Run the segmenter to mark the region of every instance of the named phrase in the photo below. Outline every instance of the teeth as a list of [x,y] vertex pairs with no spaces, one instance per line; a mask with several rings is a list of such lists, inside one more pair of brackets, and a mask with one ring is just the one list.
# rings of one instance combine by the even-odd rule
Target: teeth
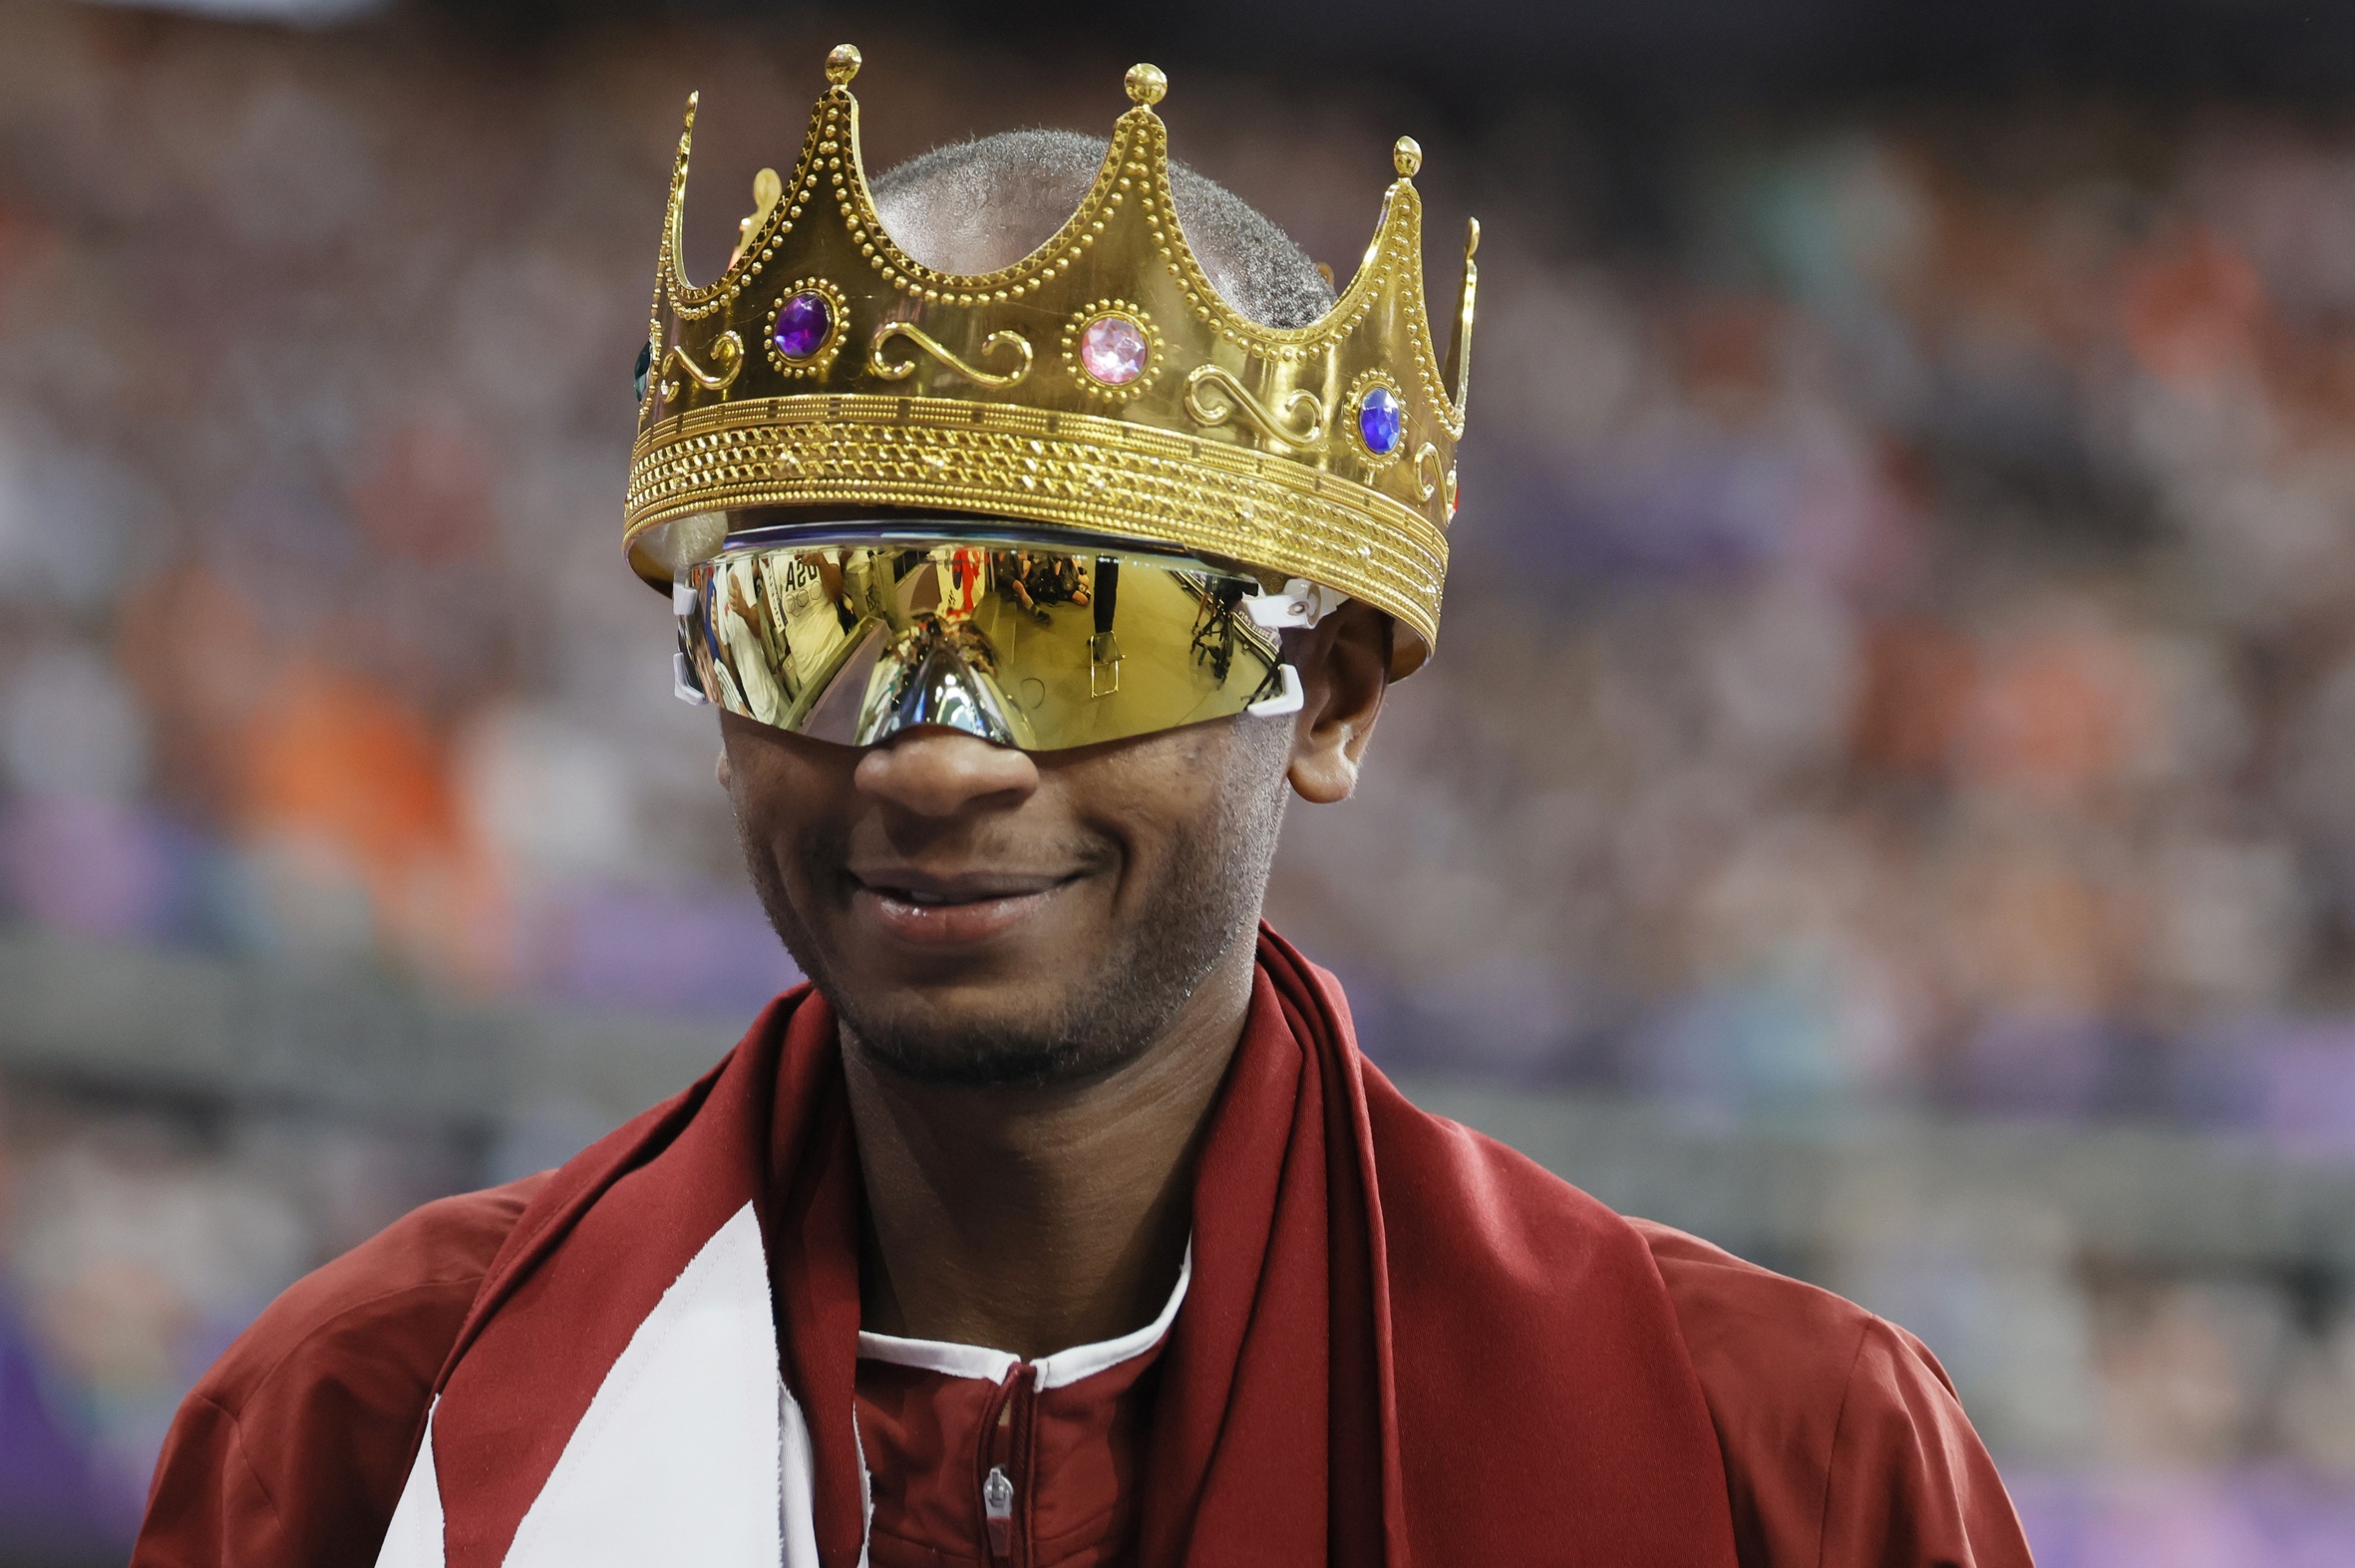
[[960,906],[973,903],[988,902],[1019,895],[1005,892],[993,891],[965,894],[946,894],[869,884],[872,892],[891,901],[911,906],[926,907]]

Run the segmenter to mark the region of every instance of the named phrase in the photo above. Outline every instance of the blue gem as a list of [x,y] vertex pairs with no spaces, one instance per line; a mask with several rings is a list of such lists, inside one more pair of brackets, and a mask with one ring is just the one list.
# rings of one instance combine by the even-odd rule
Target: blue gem
[[652,349],[650,340],[640,344],[634,365],[633,378],[633,393],[636,400],[642,403],[645,398],[652,362]]
[[1367,389],[1360,399],[1358,413],[1359,432],[1366,449],[1377,456],[1387,457],[1400,450],[1404,435],[1403,408],[1397,396],[1389,387],[1377,384]]

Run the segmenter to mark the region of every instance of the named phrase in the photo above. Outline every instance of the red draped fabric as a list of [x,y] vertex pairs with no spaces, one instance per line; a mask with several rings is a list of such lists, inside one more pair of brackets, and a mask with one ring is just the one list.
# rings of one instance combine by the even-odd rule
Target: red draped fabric
[[[1494,1561],[1732,1568],[1734,1529],[1718,1436],[1651,1248],[1632,1225],[1504,1147],[1413,1107],[1358,1054],[1340,988],[1273,933],[1262,933],[1250,1020],[1203,1145],[1194,1191],[1194,1282],[1172,1336],[1147,1442],[1140,1551],[1145,1568],[1185,1563],[1442,1563]],[[785,1379],[811,1425],[819,1547],[828,1564],[855,1564],[864,1527],[854,1412],[858,1180],[831,1009],[807,989],[779,1000],[714,1075],[581,1154],[538,1190],[495,1258],[445,1365],[435,1430],[451,1568],[491,1568],[503,1555],[611,1364],[674,1279],[730,1214],[756,1203],[769,1241]]]

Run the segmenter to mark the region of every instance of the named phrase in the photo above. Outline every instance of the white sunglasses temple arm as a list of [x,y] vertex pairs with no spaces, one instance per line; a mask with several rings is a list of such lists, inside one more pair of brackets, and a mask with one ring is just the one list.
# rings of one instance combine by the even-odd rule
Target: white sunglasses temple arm
[[[692,706],[707,706],[709,701],[684,650],[674,650],[672,657],[675,698]],[[698,597],[694,588],[684,580],[675,578],[672,587],[672,606],[674,615],[683,623],[698,610]]]
[[1288,716],[1300,712],[1304,706],[1304,692],[1298,671],[1288,663],[1278,666],[1282,681],[1282,691],[1248,706],[1244,711],[1253,717],[1270,718]]
[[1240,606],[1254,625],[1264,630],[1276,630],[1313,627],[1344,603],[1345,596],[1301,578],[1291,578],[1279,593],[1260,593],[1243,598]]
[[[1302,578],[1289,579],[1280,593],[1261,593],[1245,598],[1240,605],[1254,625],[1265,631],[1312,628],[1341,605],[1345,596]],[[1297,714],[1304,706],[1304,693],[1298,671],[1288,663],[1279,666],[1283,686],[1278,693],[1250,705],[1245,711],[1254,717],[1273,718]]]

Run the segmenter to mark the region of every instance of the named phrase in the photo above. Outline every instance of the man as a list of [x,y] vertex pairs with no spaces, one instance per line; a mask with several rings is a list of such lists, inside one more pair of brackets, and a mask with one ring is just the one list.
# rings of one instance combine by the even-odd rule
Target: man
[[682,694],[722,706],[720,772],[765,908],[815,985],[778,1000],[712,1076],[547,1175],[430,1206],[289,1290],[190,1394],[160,1463],[140,1564],[2025,1564],[2028,1555],[2000,1483],[1928,1352],[1870,1314],[1663,1228],[1623,1220],[1507,1150],[1411,1107],[1357,1055],[1339,988],[1257,921],[1287,791],[1319,804],[1349,796],[1390,680],[1412,672],[1435,638],[1473,293],[1470,257],[1445,365],[1424,312],[1412,143],[1364,269],[1338,297],[1298,248],[1237,200],[1166,160],[1149,66],[1109,147],[1039,132],[941,151],[866,187],[844,47],[791,182],[765,175],[730,272],[698,289],[676,270],[683,140],[650,324],[627,527],[633,563],[674,595]]

